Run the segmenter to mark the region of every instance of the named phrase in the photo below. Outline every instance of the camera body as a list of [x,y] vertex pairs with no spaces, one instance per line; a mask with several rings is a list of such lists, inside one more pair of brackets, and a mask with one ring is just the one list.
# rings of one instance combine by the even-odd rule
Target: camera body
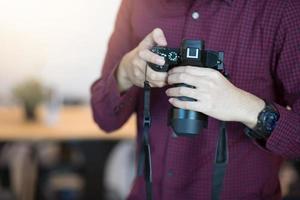
[[[211,68],[219,71],[224,74],[224,52],[218,51],[205,50],[204,41],[200,40],[183,40],[180,48],[172,48],[156,46],[151,49],[152,52],[165,58],[165,65],[157,65],[152,63],[148,63],[150,67],[154,70],[158,72],[166,72],[174,67],[179,66],[190,66]],[[168,123],[172,128],[175,134],[181,136],[190,136],[197,135],[201,132],[203,128],[207,128],[208,121],[208,117],[204,114],[199,112],[193,111],[173,107],[169,112]],[[183,101],[195,101],[197,100],[186,97],[179,97],[177,98]],[[183,84],[177,84],[172,87],[194,87],[189,85]]]

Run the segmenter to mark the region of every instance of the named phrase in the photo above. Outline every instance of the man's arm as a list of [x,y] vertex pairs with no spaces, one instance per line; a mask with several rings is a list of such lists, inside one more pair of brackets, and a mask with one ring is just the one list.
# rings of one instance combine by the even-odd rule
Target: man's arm
[[[92,97],[91,101],[94,119],[101,128],[107,131],[111,131],[116,129],[123,125],[135,109],[137,98],[141,90],[137,87],[143,87],[144,83],[147,62],[149,62],[160,65],[164,64],[164,59],[149,50],[151,48],[155,45],[166,46],[167,42],[162,30],[158,28],[155,29],[150,33],[134,48],[132,40],[133,35],[132,31],[131,20],[130,20],[133,7],[132,2],[134,0],[123,0],[117,19],[115,29],[110,40],[101,78],[94,83],[92,87]],[[167,73],[157,72],[148,67],[146,77],[151,87],[162,87],[166,85]]]
[[[277,82],[277,98],[283,100],[279,104],[275,104],[281,116],[271,136],[267,140],[266,147],[263,142],[264,147],[276,154],[292,159],[296,158],[300,158],[300,36],[300,1],[296,0],[285,1],[286,6],[277,36],[274,45],[274,50],[276,50],[276,55],[274,55],[274,62],[272,68],[275,82]],[[190,66],[183,66],[174,68],[168,72],[168,83],[171,85],[178,83],[183,83],[194,86],[195,88],[184,87],[170,88],[165,93],[170,97],[169,101],[173,106],[184,109],[197,111],[222,121],[233,121],[240,122],[251,128],[255,127],[259,113],[264,108],[265,104],[262,99],[235,86],[225,78],[222,74],[215,70],[207,68],[202,68]],[[182,101],[175,97],[181,96],[185,96],[198,100],[196,101]],[[292,111],[286,109],[287,105],[291,107]]]
[[114,31],[110,39],[107,52],[103,66],[101,78],[94,83],[91,88],[91,102],[94,120],[101,128],[107,131],[112,131],[122,126],[134,111],[136,98],[138,93],[138,89],[136,86],[121,94],[119,91],[117,81],[115,77],[115,72],[123,55],[133,48],[133,45],[131,39],[131,33],[132,29],[130,23],[130,15],[132,12],[132,0],[123,0],[120,7],[117,18]]
[[286,109],[285,105],[275,104],[280,113],[280,118],[274,130],[268,139],[266,144],[266,148],[275,153],[287,158],[294,159],[300,159],[300,2],[297,0],[290,0],[286,2],[286,7],[282,21],[277,37],[276,45],[278,50],[277,52],[274,72],[278,87],[282,92],[277,91],[282,94],[284,101],[293,109],[291,110]]

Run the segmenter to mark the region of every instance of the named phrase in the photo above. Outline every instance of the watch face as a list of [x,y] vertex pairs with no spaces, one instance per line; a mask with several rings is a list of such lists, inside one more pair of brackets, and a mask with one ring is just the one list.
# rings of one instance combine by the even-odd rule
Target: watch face
[[264,126],[267,132],[272,132],[274,129],[276,125],[276,123],[278,119],[278,117],[279,117],[277,113],[271,112],[266,112],[264,118]]

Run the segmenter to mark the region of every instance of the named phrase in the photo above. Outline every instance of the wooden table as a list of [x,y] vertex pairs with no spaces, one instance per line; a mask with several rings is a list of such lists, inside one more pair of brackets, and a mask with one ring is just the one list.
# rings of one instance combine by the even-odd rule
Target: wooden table
[[41,108],[38,113],[38,122],[25,122],[23,116],[22,109],[18,107],[0,107],[0,141],[23,140],[58,140],[81,139],[134,139],[136,134],[136,118],[134,114],[122,128],[109,134],[106,133],[97,126],[93,120],[91,111],[89,106],[67,106],[61,108],[58,122],[52,126],[47,125],[44,120],[45,116],[45,109]]

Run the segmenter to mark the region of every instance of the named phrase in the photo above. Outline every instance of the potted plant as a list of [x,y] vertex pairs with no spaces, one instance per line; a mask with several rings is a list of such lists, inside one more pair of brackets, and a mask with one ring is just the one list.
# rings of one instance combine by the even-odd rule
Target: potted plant
[[26,120],[31,121],[37,120],[36,119],[36,109],[39,104],[43,101],[44,97],[43,88],[40,82],[34,79],[30,79],[20,84],[16,87],[14,88],[13,93],[17,100],[18,99],[23,105],[24,115]]

